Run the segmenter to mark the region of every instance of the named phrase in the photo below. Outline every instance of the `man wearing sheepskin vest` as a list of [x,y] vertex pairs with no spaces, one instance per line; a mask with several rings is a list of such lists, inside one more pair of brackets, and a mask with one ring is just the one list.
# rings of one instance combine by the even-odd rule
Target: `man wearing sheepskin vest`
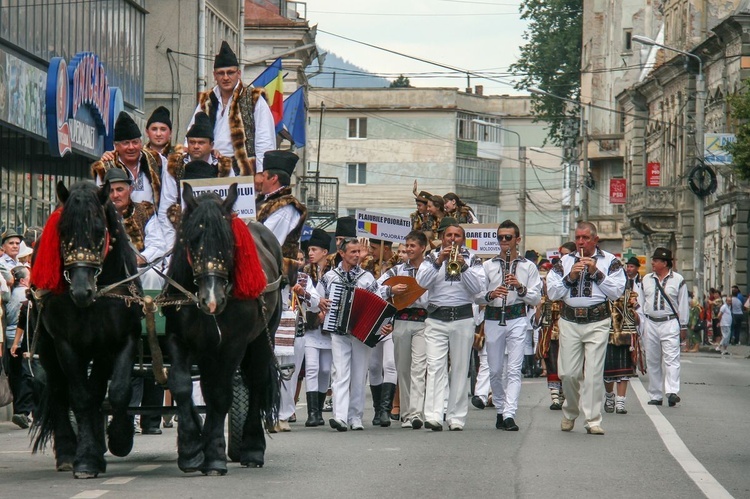
[[303,225],[306,219],[307,211],[306,207],[292,195],[290,186],[292,174],[299,159],[297,155],[288,151],[270,151],[265,154],[265,161],[266,167],[260,176],[262,198],[257,207],[257,220],[262,223],[273,232],[282,247],[282,252],[284,257],[295,259],[299,248],[299,241]]
[[202,111],[208,116],[212,126],[214,137],[214,147],[222,156],[233,158],[234,172],[239,175],[256,175],[256,186],[260,181],[259,175],[263,170],[263,160],[265,152],[276,148],[274,120],[262,90],[244,86],[241,81],[241,73],[238,59],[225,40],[221,48],[215,59],[213,74],[217,84],[214,88],[199,95],[199,102],[188,128],[192,127],[196,114]]

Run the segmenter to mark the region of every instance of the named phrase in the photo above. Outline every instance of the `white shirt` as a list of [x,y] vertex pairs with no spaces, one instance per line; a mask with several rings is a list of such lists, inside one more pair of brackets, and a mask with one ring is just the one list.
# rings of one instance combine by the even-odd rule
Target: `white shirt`
[[144,250],[139,254],[145,259],[147,263],[150,263],[164,255],[168,251],[167,242],[164,237],[161,225],[156,215],[153,215],[148,221],[144,229]]
[[[675,314],[657,287],[655,281],[656,274],[652,272],[643,277],[641,284],[642,293],[638,295],[639,312],[645,316],[656,317],[662,317]],[[677,310],[679,320],[681,327],[686,327],[689,320],[689,303],[686,284],[683,277],[679,273],[670,271],[661,282],[662,287],[670,299],[672,304]]]
[[612,254],[597,248],[594,257],[596,261],[597,272],[593,276],[587,272],[581,273],[577,281],[571,281],[570,272],[578,257],[578,253],[565,255],[560,260],[547,275],[547,292],[550,299],[554,301],[562,300],[570,307],[588,307],[600,304],[607,300],[615,301],[624,293],[626,278],[621,262]]
[[4,253],[0,258],[0,265],[5,266],[5,268],[9,271],[13,269],[15,267],[20,265],[20,263],[12,258],[6,253]]
[[720,309],[721,318],[720,321],[720,327],[731,327],[733,319],[730,307],[725,303],[724,303]]
[[459,250],[465,261],[464,266],[460,274],[453,279],[446,274],[446,267],[447,259],[437,266],[436,264],[441,247],[428,254],[418,270],[416,278],[419,285],[428,290],[429,294],[429,305],[437,307],[446,306],[454,307],[475,302],[473,298],[483,292],[486,275],[480,259],[464,247]]
[[[387,300],[392,298],[391,286],[384,285],[383,283],[388,279],[395,276],[406,276],[416,278],[418,268],[411,265],[411,261],[405,263],[399,264],[387,270],[377,281],[380,287],[378,289],[379,293],[383,299]],[[419,308],[426,309],[428,301],[429,292],[425,292],[415,301],[408,306],[408,308]]]
[[[525,295],[520,296],[517,289],[510,289],[505,301],[506,307],[521,302],[532,307],[540,303],[542,292],[542,282],[535,264],[523,257],[518,257],[510,263],[510,270],[521,284],[526,287]],[[503,275],[504,257],[499,255],[483,263],[487,280],[483,292],[478,298],[479,304],[488,304],[494,307],[499,307],[503,305],[503,298],[497,298],[489,302],[485,299],[488,292],[492,291],[503,284]]]
[[[263,160],[265,152],[276,149],[276,136],[274,120],[269,106],[265,99],[259,98],[255,104],[253,112],[255,124],[255,137],[254,141],[256,158],[256,173],[263,172]],[[229,115],[234,96],[234,91],[225,105],[223,104],[219,87],[215,86],[212,90],[218,99],[218,109],[216,109],[216,120],[214,130],[214,149],[218,150],[222,155],[230,158],[235,156],[231,135],[231,129],[229,121]],[[196,114],[202,111],[200,103],[196,108],[187,129],[192,127]],[[236,85],[242,85],[241,81]],[[250,91],[249,86],[246,91]]]
[[296,228],[301,216],[300,212],[292,205],[287,205],[270,214],[267,219],[262,224],[272,232],[282,246],[291,231]]

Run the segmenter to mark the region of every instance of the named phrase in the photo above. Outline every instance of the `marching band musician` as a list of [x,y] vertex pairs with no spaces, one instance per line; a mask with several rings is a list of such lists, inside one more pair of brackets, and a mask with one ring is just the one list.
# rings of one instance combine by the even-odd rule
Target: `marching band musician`
[[[424,293],[406,308],[399,311],[395,318],[392,335],[392,339],[400,398],[405,411],[401,414],[402,428],[420,429],[424,422],[425,379],[426,365],[425,340],[424,334],[428,293]],[[406,284],[398,284],[394,286],[382,285],[385,281],[394,276],[406,276],[414,278],[424,259],[424,252],[427,245],[427,239],[424,233],[414,229],[405,237],[408,261],[395,266],[386,271],[378,280],[380,294],[385,300],[408,292]]]
[[[481,260],[465,248],[465,231],[455,220],[445,217],[440,224],[445,227],[440,247],[428,254],[418,271],[416,278],[419,285],[429,292],[428,317],[425,322],[425,336],[427,363],[427,374],[425,400],[425,427],[434,431],[442,431],[443,409],[448,390],[448,402],[446,418],[451,431],[462,431],[465,424],[468,411],[468,396],[469,388],[468,367],[475,329],[472,304],[475,296],[483,292],[485,275]],[[448,357],[451,361],[450,386],[448,380]]]
[[540,326],[540,337],[536,349],[536,357],[543,361],[546,370],[547,384],[551,399],[550,410],[561,410],[564,399],[564,395],[557,368],[559,347],[559,323],[560,311],[562,302],[550,300],[547,293],[546,279],[553,266],[549,261],[539,265],[539,273],[542,280],[542,298],[541,305],[537,309],[538,322]]
[[[683,276],[672,270],[672,254],[670,250],[662,247],[655,249],[652,259],[652,272],[643,277],[641,288],[643,292],[638,297],[638,310],[642,326],[642,334],[645,340],[646,363],[649,376],[648,392],[651,399],[649,405],[662,405],[665,392],[670,408],[680,402],[679,392],[680,386],[680,330],[686,330],[689,318],[689,304],[686,284]],[[664,362],[664,371],[661,369]]]
[[[518,246],[521,236],[518,226],[510,220],[505,220],[498,227],[497,236],[501,250],[500,254],[484,263],[484,270],[488,280],[488,289],[482,296],[480,303],[486,303],[485,314],[485,330],[488,366],[490,370],[490,382],[497,414],[495,428],[507,431],[519,431],[515,419],[521,387],[521,368],[524,358],[524,350],[527,337],[527,331],[531,325],[528,317],[529,309],[540,303],[541,299],[542,284],[535,264],[518,254]],[[507,350],[507,374],[504,382],[503,378],[506,348]]]
[[[364,409],[366,377],[371,349],[362,342],[345,332],[326,330],[324,322],[324,331],[331,335],[333,370],[334,374],[332,386],[333,394],[333,416],[329,421],[330,426],[340,432],[346,431],[349,427],[353,430],[364,430],[362,421]],[[335,283],[348,287],[357,287],[367,289],[377,286],[374,277],[359,266],[360,244],[356,238],[342,238],[337,250],[341,260],[337,267],[327,272],[322,279],[326,299],[331,300]]]
[[[320,301],[320,312],[316,313],[310,310],[306,313],[305,336],[305,380],[308,416],[305,426],[323,426],[322,408],[330,381],[332,360],[331,345],[331,335],[322,331],[321,323],[328,306],[329,301],[323,298]],[[304,268],[304,272],[308,275],[311,282],[321,296],[325,294],[322,278],[332,267],[328,254],[331,242],[331,238],[323,229],[315,228],[307,243],[309,262]]]
[[559,358],[558,371],[566,398],[563,407],[562,431],[572,431],[577,418],[582,411],[585,420],[585,427],[588,434],[605,435],[601,426],[602,414],[604,360],[610,327],[610,311],[607,300],[616,300],[624,293],[625,277],[621,262],[614,255],[599,248],[596,225],[582,220],[576,227],[575,240],[578,252],[563,256],[547,277],[548,296],[553,300],[563,300],[559,330]]

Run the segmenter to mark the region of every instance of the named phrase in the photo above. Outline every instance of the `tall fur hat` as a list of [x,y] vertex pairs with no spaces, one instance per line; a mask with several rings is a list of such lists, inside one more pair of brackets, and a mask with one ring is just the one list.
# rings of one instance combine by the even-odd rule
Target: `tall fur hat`
[[218,69],[228,67],[239,67],[239,63],[235,53],[234,52],[226,41],[222,41],[222,44],[219,53],[215,56],[214,69]]

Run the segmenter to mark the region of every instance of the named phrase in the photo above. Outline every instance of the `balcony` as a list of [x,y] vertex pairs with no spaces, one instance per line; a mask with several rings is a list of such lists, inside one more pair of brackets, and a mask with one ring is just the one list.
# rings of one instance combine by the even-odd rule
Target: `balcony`
[[313,175],[301,177],[299,184],[300,200],[308,207],[308,222],[315,227],[325,227],[336,220],[338,216],[339,188],[339,181],[338,177],[319,177]]
[[626,207],[626,214],[629,216],[635,216],[645,214],[657,214],[661,215],[668,214],[672,214],[676,212],[676,202],[674,188],[653,188],[646,188],[642,192],[631,194],[628,199]]

